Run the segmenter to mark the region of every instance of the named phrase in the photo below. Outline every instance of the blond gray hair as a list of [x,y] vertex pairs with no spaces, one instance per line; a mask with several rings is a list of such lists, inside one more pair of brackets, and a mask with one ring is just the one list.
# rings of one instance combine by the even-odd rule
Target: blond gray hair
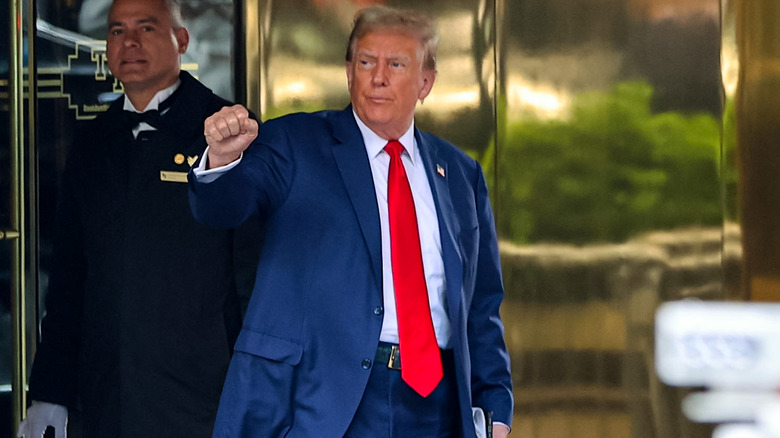
[[352,31],[349,38],[346,55],[346,61],[351,62],[357,41],[369,33],[390,28],[411,36],[419,41],[423,49],[423,67],[427,70],[436,70],[436,57],[440,38],[436,24],[429,16],[416,11],[405,9],[397,9],[385,6],[373,6],[359,10],[355,17]]

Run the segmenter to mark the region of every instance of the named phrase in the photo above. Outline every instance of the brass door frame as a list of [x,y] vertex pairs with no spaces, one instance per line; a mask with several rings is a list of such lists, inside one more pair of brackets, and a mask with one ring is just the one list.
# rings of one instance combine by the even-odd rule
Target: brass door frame
[[[34,223],[28,223],[28,218],[36,218],[34,192],[37,175],[33,164],[26,169],[26,163],[34,163],[36,90],[35,65],[35,41],[31,37],[35,28],[34,0],[14,0],[9,2],[9,70],[8,98],[9,106],[10,206],[10,226],[8,230],[0,230],[0,239],[11,241],[10,283],[12,336],[13,340],[12,371],[12,417],[15,430],[26,413],[27,400],[26,389],[30,339],[35,336],[35,326],[34,309],[35,275],[31,275],[29,260],[36,260],[37,249],[35,239],[30,238],[36,234]],[[26,193],[24,181],[30,181],[31,190]],[[31,321],[34,328],[28,327]],[[25,66],[25,54],[28,61]]]
[[270,29],[271,9],[274,0],[244,0],[242,9],[245,61],[245,87],[246,92],[245,101],[247,108],[254,112],[262,119],[267,110],[267,94],[266,90],[267,78],[267,64],[263,61],[265,54],[265,46]]

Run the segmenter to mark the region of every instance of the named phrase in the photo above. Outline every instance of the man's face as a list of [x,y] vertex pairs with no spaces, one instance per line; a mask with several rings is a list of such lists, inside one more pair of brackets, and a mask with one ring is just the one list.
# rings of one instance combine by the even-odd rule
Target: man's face
[[412,122],[417,101],[426,97],[432,88],[436,72],[423,69],[422,57],[423,52],[421,44],[413,37],[402,33],[394,33],[391,28],[369,33],[356,41],[351,62],[347,62],[347,75],[352,106],[360,119],[373,131],[385,139],[397,139],[408,129]]
[[186,50],[189,39],[186,29],[182,28],[176,29],[170,13],[166,7],[164,0],[116,0],[109,13],[107,43],[107,57],[110,70],[124,84],[126,92],[141,91],[156,91],[172,85],[178,78],[180,67],[180,57]]

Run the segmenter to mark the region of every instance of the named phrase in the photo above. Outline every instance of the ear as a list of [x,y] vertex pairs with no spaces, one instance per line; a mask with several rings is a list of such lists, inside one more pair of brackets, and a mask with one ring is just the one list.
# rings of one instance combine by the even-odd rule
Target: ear
[[422,73],[422,85],[417,99],[421,101],[425,99],[431,91],[436,78],[436,70],[424,70]]
[[352,62],[347,62],[346,65],[346,72],[348,83],[348,90],[351,90],[351,86],[353,77],[353,66]]
[[175,36],[177,41],[178,47],[178,54],[184,54],[187,50],[190,38],[187,29],[183,27],[175,30]]

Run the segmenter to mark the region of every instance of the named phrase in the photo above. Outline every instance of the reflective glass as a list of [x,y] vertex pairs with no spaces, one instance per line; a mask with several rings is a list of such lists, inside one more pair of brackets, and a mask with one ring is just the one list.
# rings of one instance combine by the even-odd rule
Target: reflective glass
[[498,58],[500,75],[494,197],[498,206],[497,221],[501,240],[507,299],[504,309],[515,374],[516,416],[515,433],[532,437],[709,437],[710,427],[691,423],[682,413],[681,401],[687,391],[663,385],[655,375],[653,334],[655,309],[662,301],[686,298],[717,299],[726,297],[722,281],[722,241],[739,242],[739,234],[724,228],[721,198],[721,158],[720,5],[717,0],[677,1],[646,1],[504,0],[499,29],[503,46]]

